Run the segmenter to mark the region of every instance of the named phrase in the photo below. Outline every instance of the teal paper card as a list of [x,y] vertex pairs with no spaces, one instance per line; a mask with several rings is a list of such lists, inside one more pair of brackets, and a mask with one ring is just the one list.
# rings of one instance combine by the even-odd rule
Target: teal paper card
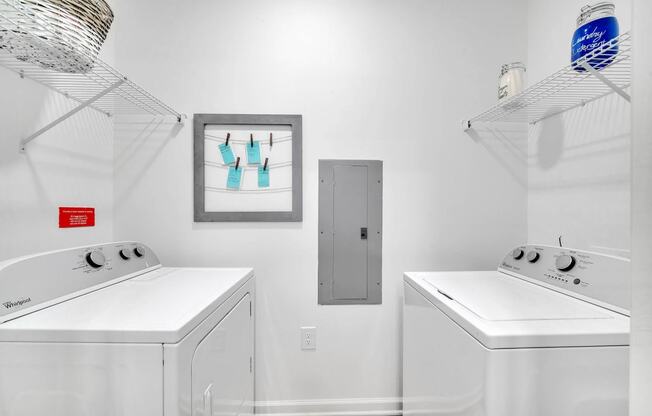
[[229,169],[227,181],[227,188],[229,189],[238,190],[240,187],[242,176],[243,167],[236,168],[232,166]]
[[259,166],[258,171],[258,187],[261,188],[266,188],[270,186],[269,169],[265,170],[262,166]]
[[225,144],[220,144],[219,147],[223,161],[224,164],[229,165],[235,163],[235,158],[232,150],[230,146]]
[[253,145],[253,146],[249,143],[248,142],[246,146],[247,152],[247,158],[248,164],[252,165],[253,164],[260,164],[261,162],[260,149],[260,142],[254,140]]

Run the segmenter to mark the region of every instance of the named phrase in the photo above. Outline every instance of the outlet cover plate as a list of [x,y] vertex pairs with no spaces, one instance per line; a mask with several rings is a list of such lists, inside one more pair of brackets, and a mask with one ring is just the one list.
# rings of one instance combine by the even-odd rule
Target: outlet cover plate
[[301,327],[301,350],[316,350],[316,327]]

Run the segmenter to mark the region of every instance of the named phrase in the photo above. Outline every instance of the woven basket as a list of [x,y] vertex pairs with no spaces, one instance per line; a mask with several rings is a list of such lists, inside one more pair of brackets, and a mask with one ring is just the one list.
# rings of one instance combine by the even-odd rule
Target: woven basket
[[7,50],[20,60],[35,63],[42,67],[60,72],[75,73],[85,73],[90,71],[93,67],[102,45],[105,40],[114,17],[112,10],[104,0],[14,0],[14,5],[21,13],[15,28],[0,30],[0,47]]

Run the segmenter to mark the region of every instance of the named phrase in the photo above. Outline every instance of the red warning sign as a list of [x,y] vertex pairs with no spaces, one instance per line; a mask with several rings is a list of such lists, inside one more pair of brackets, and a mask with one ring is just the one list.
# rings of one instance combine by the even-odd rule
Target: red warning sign
[[59,228],[91,227],[95,227],[95,208],[79,207],[59,207]]

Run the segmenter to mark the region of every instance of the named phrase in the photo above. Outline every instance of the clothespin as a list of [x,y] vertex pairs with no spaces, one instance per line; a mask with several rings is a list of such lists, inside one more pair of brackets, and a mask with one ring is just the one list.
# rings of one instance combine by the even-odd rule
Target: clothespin
[[253,135],[254,134],[250,134],[250,146],[252,147],[254,146]]
[[229,144],[230,137],[230,133],[227,133],[226,141],[225,143],[227,147]]
[[269,143],[270,149],[273,145],[273,133],[270,133],[269,139]]
[[235,170],[238,170],[239,169],[240,157],[237,157],[236,165],[235,166]]
[[263,170],[266,171],[268,166],[268,162],[269,158],[265,158],[264,167],[263,165]]

